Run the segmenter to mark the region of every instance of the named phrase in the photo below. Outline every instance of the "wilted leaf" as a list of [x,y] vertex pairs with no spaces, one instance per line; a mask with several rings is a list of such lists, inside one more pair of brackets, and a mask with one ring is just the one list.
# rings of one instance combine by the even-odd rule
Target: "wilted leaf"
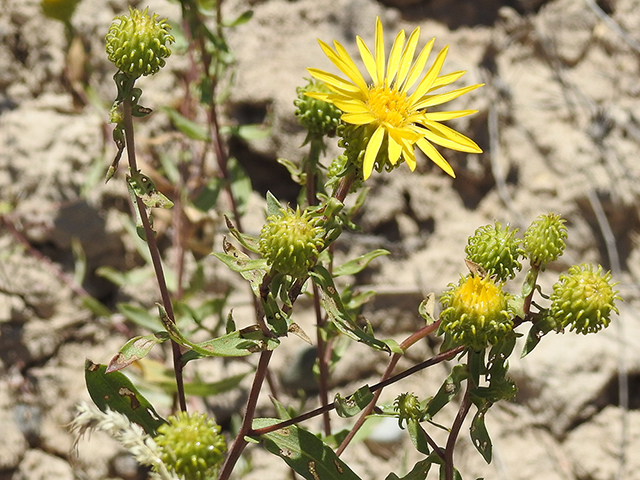
[[131,339],[127,342],[111,360],[107,368],[106,373],[110,373],[124,368],[136,361],[146,356],[154,346],[169,339],[169,335],[165,332],[158,332],[153,334],[144,336],[138,336]]
[[353,394],[345,398],[338,393],[335,396],[334,400],[336,412],[338,415],[344,418],[351,417],[357,414],[361,411],[373,400],[374,396],[368,385],[364,385]]

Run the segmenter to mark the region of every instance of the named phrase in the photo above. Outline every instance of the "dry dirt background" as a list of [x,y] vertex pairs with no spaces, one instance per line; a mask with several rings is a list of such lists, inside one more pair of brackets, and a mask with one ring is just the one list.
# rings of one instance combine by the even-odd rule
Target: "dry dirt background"
[[[228,34],[237,58],[237,78],[224,122],[239,124],[262,122],[273,128],[269,138],[248,143],[232,142],[231,151],[246,168],[258,193],[269,188],[282,198],[293,199],[295,190],[274,161],[279,157],[298,160],[303,133],[292,116],[295,91],[310,66],[331,69],[315,39],[337,39],[355,54],[355,34],[371,43],[375,16],[380,15],[390,40],[398,29],[422,28],[422,43],[436,35],[436,48],[451,44],[445,71],[467,70],[464,83],[486,82],[486,86],[461,99],[457,106],[478,109],[480,113],[455,125],[485,148],[482,155],[447,154],[459,177],[453,181],[423,159],[415,175],[402,168],[390,175],[373,175],[373,191],[360,222],[367,234],[349,236],[341,248],[347,257],[379,246],[391,250],[355,281],[376,286],[380,293],[364,312],[381,334],[401,339],[420,324],[416,310],[424,292],[439,292],[464,271],[463,247],[475,228],[495,220],[524,228],[541,213],[558,212],[568,220],[569,247],[563,260],[551,266],[541,280],[547,289],[572,262],[598,262],[613,271],[625,302],[610,328],[596,336],[550,335],[525,361],[513,361],[512,373],[519,387],[517,401],[493,408],[487,422],[495,445],[495,461],[487,467],[464,435],[456,458],[466,478],[572,480],[640,479],[640,322],[638,318],[640,270],[640,161],[639,2],[635,0],[509,0],[297,0],[227,0],[223,6],[230,16],[252,7],[254,19]],[[123,227],[122,212],[128,212],[122,178],[105,185],[86,180],[101,175],[115,153],[104,122],[114,91],[102,41],[113,16],[126,11],[125,0],[82,0],[73,21],[87,48],[88,80],[104,107],[77,107],[63,82],[66,42],[62,26],[41,16],[37,0],[0,0],[0,206],[3,220],[0,241],[0,480],[145,478],[118,447],[100,433],[81,443],[77,457],[71,453],[73,438],[66,430],[76,402],[88,399],[82,375],[85,357],[105,364],[131,334],[131,326],[116,314],[113,319],[95,318],[80,305],[78,290],[60,274],[73,275],[72,239],[79,239],[87,257],[88,274],[81,287],[113,308],[119,301],[136,301],[151,307],[157,296],[152,280],[134,288],[118,289],[93,273],[104,264],[125,271],[141,263]],[[144,104],[157,112],[137,125],[141,158],[153,165],[154,150],[178,141],[160,107],[178,101],[185,92],[172,73],[184,73],[186,59],[174,54],[160,75],[140,81]],[[406,437],[383,423],[368,442],[355,444],[344,457],[364,479],[383,479],[390,470],[402,474],[416,459]],[[375,382],[384,368],[384,357],[354,345],[336,374],[335,384],[344,394],[365,382]],[[290,478],[283,464],[254,448],[242,478]],[[432,395],[446,372],[439,366],[389,389],[385,401],[405,390]],[[239,282],[211,258],[205,260],[211,295]],[[304,345],[294,337],[277,354],[273,371],[285,371]],[[243,392],[206,401],[220,415],[242,405]],[[244,289],[231,299],[240,324],[252,321]],[[260,196],[255,193],[252,213],[244,222],[256,234],[262,221]],[[402,365],[408,366],[433,353],[431,344],[417,345]],[[177,4],[153,0],[151,10],[177,20]],[[213,378],[248,366],[233,364],[207,368],[202,374]],[[217,218],[207,247],[219,249],[223,229]],[[303,315],[301,322],[311,330],[311,321]],[[266,398],[262,413],[269,414]]]

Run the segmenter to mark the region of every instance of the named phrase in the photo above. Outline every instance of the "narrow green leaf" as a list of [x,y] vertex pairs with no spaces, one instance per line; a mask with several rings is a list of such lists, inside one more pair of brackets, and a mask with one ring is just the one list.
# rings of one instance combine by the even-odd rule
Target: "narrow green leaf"
[[90,296],[85,296],[81,297],[82,305],[95,315],[101,317],[109,318],[112,312],[101,302],[94,297]]
[[[294,425],[261,436],[260,439],[267,450],[283,459],[292,469],[307,480],[361,480],[336,454],[333,450],[313,434]],[[281,421],[277,419],[259,418],[253,421],[253,428],[260,428],[273,425]]]
[[224,214],[226,225],[229,231],[240,243],[243,246],[250,251],[257,253],[259,252],[259,242],[258,238],[245,234],[241,233],[235,226],[231,220]]
[[321,295],[320,302],[338,330],[349,337],[355,340],[366,344],[375,349],[390,352],[389,346],[384,342],[378,339],[358,326],[344,306],[330,274],[324,267],[317,265],[313,270],[309,272],[314,281],[320,287],[323,294]]
[[282,206],[277,198],[268,190],[266,194],[267,212],[267,216],[282,216]]
[[126,376],[119,372],[106,373],[106,365],[96,364],[87,359],[85,363],[85,378],[88,391],[93,401],[100,410],[105,411],[108,407],[112,410],[126,415],[129,420],[138,424],[151,436],[155,436],[160,425],[166,423],[156,412],[151,404],[140,394],[132,383]]
[[225,253],[213,252],[212,255],[220,260],[224,263],[232,270],[237,272],[250,283],[252,290],[257,297],[260,297],[260,288],[263,278],[267,271],[267,262],[263,259],[259,259],[253,260],[248,256],[238,249],[224,238],[223,241],[223,249]]
[[[216,382],[189,382],[184,384],[184,390],[187,395],[202,396],[200,397],[217,395],[231,391],[236,389],[243,379],[247,376],[248,372],[246,372],[225,378]],[[175,389],[175,382],[172,382],[172,385]]]
[[485,416],[486,412],[491,405],[491,402],[484,402],[484,407],[479,408],[472,421],[470,429],[470,436],[473,443],[477,450],[483,457],[487,464],[491,463],[492,455],[492,442],[485,425]]
[[333,272],[334,277],[345,275],[353,275],[363,270],[371,261],[377,257],[385,255],[389,255],[389,251],[382,249],[376,249],[349,261],[335,268]]
[[469,377],[469,373],[466,365],[454,365],[450,374],[445,380],[439,390],[429,403],[425,413],[425,418],[429,419],[436,415],[445,405],[449,403],[460,390],[461,382]]
[[233,195],[236,200],[238,212],[240,215],[244,215],[251,196],[253,192],[252,186],[250,178],[240,163],[233,157],[229,157],[227,165],[231,184],[230,187]]
[[118,311],[124,315],[129,320],[142,327],[155,332],[163,330],[162,322],[154,315],[153,315],[145,309],[126,303],[119,303],[117,306]]
[[361,411],[373,400],[374,396],[368,385],[364,385],[353,394],[345,398],[338,393],[335,396],[334,400],[336,412],[341,417],[346,418],[351,417],[357,414]]
[[[265,350],[273,350],[279,345],[279,341],[274,338],[265,338],[261,331],[252,327],[248,327],[241,330],[232,332],[218,338],[195,344],[188,341],[181,335],[175,337],[180,345],[193,349],[183,354],[182,359],[184,363],[198,358],[215,356],[220,357],[241,357]],[[175,327],[172,329],[175,334]]]
[[248,10],[246,11],[245,11],[241,14],[234,20],[228,23],[223,24],[227,27],[235,27],[243,24],[249,21],[253,16],[253,12],[252,10]]
[[208,142],[210,138],[208,130],[205,126],[196,123],[188,119],[182,115],[176,110],[170,107],[162,107],[161,110],[165,112],[169,117],[174,127],[189,138],[195,140]]
[[402,477],[398,477],[395,473],[391,473],[387,476],[385,480],[425,480],[427,476],[431,466],[434,463],[428,459],[423,459],[415,464],[412,470],[406,475]]
[[208,212],[215,206],[220,193],[224,187],[225,182],[219,178],[215,177],[208,181],[206,185],[202,188],[198,195],[192,202],[195,208],[203,212]]
[[147,355],[155,345],[162,343],[170,338],[166,332],[158,332],[144,336],[138,336],[131,339],[127,342],[111,360],[105,372],[110,373],[124,368]]
[[121,272],[109,266],[101,266],[96,271],[97,275],[105,278],[119,287],[140,285],[149,279],[153,275],[153,271],[149,268],[145,267],[140,268],[136,268],[126,272]]
[[150,208],[160,208],[169,209],[173,207],[173,202],[158,190],[151,178],[138,171],[126,176],[127,183],[132,188],[129,190],[134,192],[136,196],[140,198],[145,205]]
[[415,419],[411,418],[407,420],[407,430],[409,434],[411,440],[413,444],[417,451],[425,455],[429,455],[430,451],[429,445],[428,445],[426,433],[420,423]]

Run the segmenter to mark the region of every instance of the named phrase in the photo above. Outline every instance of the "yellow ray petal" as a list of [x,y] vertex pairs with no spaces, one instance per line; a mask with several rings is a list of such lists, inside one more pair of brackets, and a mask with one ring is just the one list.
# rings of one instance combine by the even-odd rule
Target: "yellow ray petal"
[[455,179],[455,174],[451,166],[437,150],[427,140],[422,139],[417,142],[418,146],[425,154],[430,159],[439,167],[446,173]]
[[423,97],[423,95],[427,93],[438,76],[441,70],[448,51],[448,46],[445,46],[439,53],[434,62],[426,74],[420,82],[408,100],[411,105]]
[[339,43],[334,41],[334,45],[336,46],[336,52],[328,45],[320,40],[317,40],[326,56],[344,73],[349,77],[356,86],[363,90],[367,90],[367,85],[355,64],[346,51]]
[[402,88],[403,91],[408,91],[418,79],[422,72],[430,54],[434,43],[436,38],[433,38],[424,46],[410,70],[406,81]]
[[402,29],[398,34],[395,39],[390,53],[387,67],[387,71],[385,79],[385,87],[389,87],[392,83],[397,73],[400,62],[401,54],[403,49],[405,38],[405,33]]
[[374,85],[378,86],[382,79],[378,77],[376,64],[372,54],[362,39],[357,35],[356,42],[362,59],[366,69],[372,79]]
[[375,45],[375,61],[377,69],[377,76],[380,83],[382,83],[385,76],[385,59],[384,44],[383,29],[382,24],[379,17],[376,17]]
[[431,87],[430,91],[446,86],[452,83],[464,75],[467,71],[456,71],[458,72],[453,72],[445,75],[439,76],[433,83]]
[[414,144],[407,141],[403,138],[403,156],[405,161],[409,167],[411,171],[414,171],[416,167],[416,162],[414,150]]
[[387,130],[388,134],[387,136],[388,142],[388,152],[389,162],[393,165],[395,165],[399,159],[403,149],[402,143],[402,137],[398,140],[395,134],[391,130]]
[[369,113],[346,113],[341,116],[341,118],[344,122],[349,123],[355,125],[364,125],[369,124],[375,121],[376,117]]
[[441,146],[455,150],[470,153],[482,153],[482,149],[471,139],[451,128],[436,122],[425,122],[425,127],[428,129],[424,135],[426,139]]
[[399,89],[401,89],[411,65],[420,34],[420,29],[418,26],[411,34],[403,51],[400,61],[400,67],[397,76],[396,84]]
[[374,165],[376,157],[380,149],[384,136],[385,131],[383,127],[379,126],[374,133],[368,143],[365,153],[363,164],[363,176],[364,180],[368,179],[372,172]]
[[472,114],[477,113],[477,110],[461,110],[457,111],[430,112],[424,113],[424,117],[427,121],[440,122],[463,117]]
[[450,92],[432,95],[426,95],[412,106],[415,109],[421,109],[442,104],[452,100],[460,96],[484,85],[485,84],[477,84],[471,86],[465,87],[451,91]]
[[351,83],[346,81],[338,76],[325,71],[313,68],[307,68],[307,71],[315,78],[319,80],[324,82],[329,87],[334,87],[342,91],[350,92],[355,93],[361,90],[355,85]]

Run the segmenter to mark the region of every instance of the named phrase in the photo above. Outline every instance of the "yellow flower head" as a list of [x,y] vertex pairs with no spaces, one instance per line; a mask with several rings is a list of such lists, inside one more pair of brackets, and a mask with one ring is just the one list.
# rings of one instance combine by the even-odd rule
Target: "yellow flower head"
[[328,57],[348,78],[344,79],[336,75],[314,68],[307,69],[313,77],[324,82],[332,93],[308,93],[313,97],[333,104],[343,112],[342,119],[346,123],[371,127],[373,132],[366,149],[363,164],[363,176],[366,180],[371,174],[378,154],[386,145],[388,156],[388,162],[392,165],[403,159],[413,172],[416,165],[414,149],[416,144],[436,165],[454,178],[453,169],[432,144],[464,152],[477,153],[483,152],[474,141],[439,122],[473,114],[475,110],[427,112],[428,108],[445,103],[481,86],[480,84],[457,89],[446,93],[433,94],[435,90],[447,86],[462,76],[465,71],[439,75],[449,47],[442,48],[433,64],[419,81],[435,40],[428,42],[413,61],[421,29],[415,28],[405,45],[405,33],[402,29],[396,37],[386,62],[382,23],[377,17],[374,50],[373,54],[358,35],[356,39],[361,57],[373,83],[367,83],[344,47],[334,40],[335,50],[319,39],[320,46]]

